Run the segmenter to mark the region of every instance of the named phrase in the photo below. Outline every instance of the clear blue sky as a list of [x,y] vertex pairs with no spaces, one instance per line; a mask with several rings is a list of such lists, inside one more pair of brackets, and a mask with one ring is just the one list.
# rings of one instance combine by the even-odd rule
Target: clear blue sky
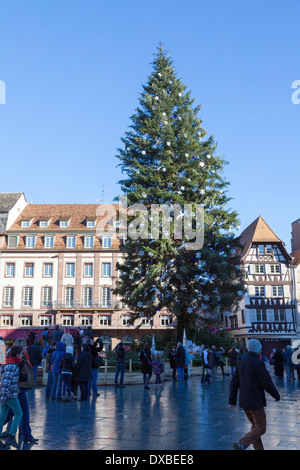
[[130,118],[137,106],[140,92],[151,71],[151,60],[160,41],[170,53],[179,76],[202,107],[203,127],[218,141],[218,152],[227,159],[226,176],[230,182],[231,207],[239,212],[242,230],[261,214],[290,250],[291,223],[300,217],[299,192],[300,106],[292,103],[292,82],[300,79],[300,0],[141,0],[72,0],[12,0],[8,1],[0,2],[0,79],[6,83],[6,105],[0,105],[0,122],[1,192],[24,192],[28,200],[37,203],[95,203],[101,199],[109,203],[120,193],[118,161],[115,157],[122,137],[130,124]]

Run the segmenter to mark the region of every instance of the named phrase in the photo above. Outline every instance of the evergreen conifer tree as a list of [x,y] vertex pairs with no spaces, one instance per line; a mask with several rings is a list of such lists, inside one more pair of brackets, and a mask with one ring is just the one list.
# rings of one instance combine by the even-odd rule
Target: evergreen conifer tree
[[[239,223],[237,213],[227,208],[228,201],[227,188],[229,184],[222,175],[226,161],[216,154],[217,146],[212,136],[207,136],[199,116],[200,106],[195,106],[190,92],[177,76],[171,59],[160,44],[154,58],[152,72],[143,88],[136,111],[131,118],[132,124],[122,139],[124,147],[117,150],[121,168],[126,175],[120,182],[123,194],[127,199],[128,206],[141,203],[148,211],[144,218],[136,217],[138,213],[128,214],[127,223],[139,229],[143,236],[135,238],[128,236],[121,247],[125,260],[117,266],[121,273],[114,293],[120,296],[131,312],[133,320],[140,317],[153,317],[156,313],[168,311],[176,317],[179,336],[183,330],[196,324],[196,320],[208,313],[214,315],[228,311],[235,312],[244,290],[244,285],[238,252],[239,244],[232,231]],[[204,214],[204,246],[196,249],[187,249],[189,241],[184,238],[185,232],[181,225],[187,217],[191,231],[201,230],[196,214],[200,207]],[[154,205],[169,211],[168,228],[162,222],[153,234]]]

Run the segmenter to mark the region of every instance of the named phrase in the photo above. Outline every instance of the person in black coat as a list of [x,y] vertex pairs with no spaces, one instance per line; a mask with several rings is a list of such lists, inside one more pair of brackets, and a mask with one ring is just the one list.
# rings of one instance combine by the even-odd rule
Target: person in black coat
[[238,352],[235,347],[234,344],[228,353],[229,363],[229,364],[231,368],[231,375],[233,376],[235,372],[236,364],[237,362]]
[[283,379],[284,371],[284,359],[282,351],[279,349],[278,348],[273,356],[274,364],[274,372],[276,376],[280,379]]
[[266,416],[265,411],[266,403],[265,392],[271,395],[276,401],[280,401],[280,394],[273,383],[270,375],[265,366],[264,362],[258,358],[262,348],[261,343],[255,339],[250,339],[247,344],[248,355],[238,363],[235,373],[231,381],[230,387],[229,406],[236,406],[237,400],[237,395],[239,390],[239,402],[245,413],[252,425],[251,431],[241,438],[238,442],[233,444],[234,450],[243,450],[253,444],[255,450],[262,450],[264,449],[261,437],[266,431]]
[[88,397],[88,383],[91,378],[91,374],[92,364],[93,358],[88,345],[83,343],[82,350],[78,357],[77,363],[74,374],[74,379],[79,385],[81,393],[81,399],[78,401],[87,401]]
[[152,370],[151,361],[152,361],[151,357],[151,353],[149,344],[145,344],[144,350],[140,352],[140,356],[139,357],[142,363],[141,371],[143,374],[144,388],[147,389],[151,389],[148,385],[152,375]]
[[99,337],[97,340],[93,342],[94,343],[89,346],[90,347],[90,351],[92,355],[93,359],[91,373],[91,378],[88,384],[88,392],[90,396],[92,390],[92,392],[94,397],[96,397],[100,396],[97,389],[97,383],[99,372],[99,367],[101,366],[100,361],[102,362],[99,356],[99,354],[103,349],[103,343],[102,341]]
[[39,340],[36,338],[33,345],[30,347],[28,352],[31,365],[33,366],[34,382],[36,385],[36,378],[38,366],[41,365],[42,357],[42,348],[39,343]]
[[168,356],[170,367],[172,370],[173,368],[173,375],[172,373],[173,380],[176,380],[176,360],[175,356],[176,350],[176,346],[174,345],[172,345],[171,349]]
[[184,376],[185,356],[185,351],[182,345],[182,343],[178,342],[177,345],[177,349],[175,353],[175,363],[178,374],[178,381],[184,381]]

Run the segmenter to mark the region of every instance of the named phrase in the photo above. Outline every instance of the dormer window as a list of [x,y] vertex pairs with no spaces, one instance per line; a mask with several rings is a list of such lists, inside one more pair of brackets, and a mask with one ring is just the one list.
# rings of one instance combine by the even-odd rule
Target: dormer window
[[96,222],[95,220],[87,220],[86,222],[86,226],[89,228],[95,228]]
[[30,226],[31,221],[29,220],[22,220],[21,223],[21,227],[24,228],[29,228]]
[[39,223],[39,227],[43,228],[47,228],[49,224],[49,221],[47,220],[40,220]]
[[68,228],[69,224],[69,220],[60,220],[59,222],[59,226],[62,228]]

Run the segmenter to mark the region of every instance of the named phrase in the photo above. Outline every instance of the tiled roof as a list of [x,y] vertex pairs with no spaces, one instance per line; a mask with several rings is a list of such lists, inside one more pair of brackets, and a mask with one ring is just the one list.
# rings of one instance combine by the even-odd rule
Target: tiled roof
[[[68,229],[64,228],[65,232],[74,231],[91,231],[91,228],[87,227],[86,223],[86,219],[91,220],[96,220],[98,222],[106,217],[108,219],[105,213],[99,216],[100,212],[99,213],[100,204],[28,204],[11,227],[10,228],[9,232],[16,231],[33,232],[40,230],[39,223],[41,221],[49,221],[48,227],[41,230],[44,232],[48,232],[61,230],[59,223],[60,220],[69,220]],[[21,228],[21,220],[31,220],[30,228]],[[111,204],[117,210],[118,208],[118,204]],[[107,223],[104,228],[108,228]]]
[[9,212],[9,211],[19,199],[22,195],[24,193],[0,193],[0,213],[5,213]]
[[291,257],[293,258],[292,264],[295,266],[298,266],[300,263],[300,249],[298,249],[291,253]]
[[250,224],[242,233],[239,238],[240,242],[243,247],[241,255],[242,259],[246,255],[252,243],[281,243],[284,248],[284,246],[282,242],[273,231],[261,216],[260,216]]

